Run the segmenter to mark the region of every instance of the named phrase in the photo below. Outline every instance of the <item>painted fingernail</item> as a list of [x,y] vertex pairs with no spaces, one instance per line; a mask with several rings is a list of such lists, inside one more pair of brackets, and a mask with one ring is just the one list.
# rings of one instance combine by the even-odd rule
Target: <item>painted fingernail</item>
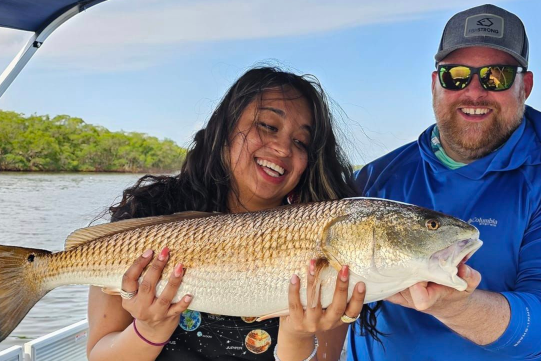
[[347,265],[346,266],[342,266],[340,273],[340,279],[345,282],[348,280],[349,273],[349,269]]
[[145,251],[142,255],[143,258],[148,258],[153,254],[153,250],[149,249]]
[[174,274],[176,278],[177,276],[177,278],[181,276],[183,272],[183,268],[182,264],[177,264],[174,269]]
[[184,301],[188,303],[188,302],[192,302],[190,301],[194,298],[193,297],[192,295],[188,295],[184,296]]
[[164,247],[162,251],[161,250],[159,257],[157,258],[161,261],[165,260],[167,257],[169,252],[169,248],[168,247]]
[[295,273],[291,278],[290,280],[291,284],[297,284],[299,280],[298,276]]
[[365,291],[365,285],[363,283],[359,283],[356,288],[357,292],[362,293],[366,292]]
[[314,276],[315,274],[316,264],[316,260],[312,259],[313,260],[310,260],[309,268],[309,272],[311,276]]

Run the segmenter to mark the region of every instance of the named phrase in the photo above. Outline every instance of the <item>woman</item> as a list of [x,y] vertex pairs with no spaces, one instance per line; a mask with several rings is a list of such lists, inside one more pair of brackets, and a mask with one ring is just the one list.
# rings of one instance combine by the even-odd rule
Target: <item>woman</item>
[[[206,127],[197,133],[179,175],[174,177],[145,176],[133,187],[126,190],[119,205],[110,208],[113,220],[168,214],[183,211],[229,212],[234,213],[260,210],[294,202],[304,202],[335,199],[353,195],[351,184],[351,169],[336,142],[332,127],[332,119],[325,95],[317,81],[310,77],[296,75],[273,68],[264,67],[250,70],[235,82],[212,115]],[[284,360],[303,360],[314,351],[314,332],[341,326],[345,330],[340,318],[345,312],[354,318],[362,310],[363,288],[359,286],[347,308],[344,289],[348,282],[347,267],[340,274],[333,304],[324,312],[320,306],[304,311],[300,306],[298,277],[292,276],[290,291],[290,315],[281,319],[279,336],[277,318],[254,324],[250,319],[193,313],[180,314],[188,308],[192,296],[187,295],[174,305],[169,302],[182,281],[182,265],[176,265],[165,291],[156,299],[153,290],[168,258],[168,249],[164,248],[153,261],[153,250],[146,251],[125,274],[122,290],[138,293],[131,300],[105,294],[95,287],[91,289],[89,299],[89,331],[88,348],[89,360],[201,360],[218,357],[222,359],[274,359],[273,350],[277,340],[276,355]],[[249,347],[258,341],[251,337],[263,337],[274,345],[270,349]],[[152,265],[140,286],[137,281],[143,270],[152,260]],[[321,346],[318,353],[340,350],[341,344],[333,350]]]

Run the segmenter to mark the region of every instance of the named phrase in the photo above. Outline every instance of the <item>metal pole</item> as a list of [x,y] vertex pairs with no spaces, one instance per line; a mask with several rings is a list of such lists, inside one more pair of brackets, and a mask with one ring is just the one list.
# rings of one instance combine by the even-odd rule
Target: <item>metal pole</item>
[[41,46],[47,37],[61,25],[72,17],[78,14],[81,10],[80,4],[74,6],[59,16],[40,32],[34,33],[27,43],[12,61],[0,76],[0,98],[4,93],[35,53]]

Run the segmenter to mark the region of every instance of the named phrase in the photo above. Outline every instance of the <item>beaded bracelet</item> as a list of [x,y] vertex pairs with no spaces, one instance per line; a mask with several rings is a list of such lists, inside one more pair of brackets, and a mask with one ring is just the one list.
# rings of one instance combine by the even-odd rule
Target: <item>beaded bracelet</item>
[[136,326],[136,319],[134,319],[132,323],[135,332],[139,337],[141,339],[147,343],[153,346],[161,346],[159,347],[166,345],[170,340],[169,338],[167,341],[160,343],[155,343],[151,341],[150,341],[140,334]]
[[[318,340],[316,336],[314,336],[314,349],[310,355],[305,359],[302,361],[309,361],[316,355],[319,344]],[[275,347],[273,353],[275,361],[281,361],[278,356],[277,353],[278,344],[277,343]]]

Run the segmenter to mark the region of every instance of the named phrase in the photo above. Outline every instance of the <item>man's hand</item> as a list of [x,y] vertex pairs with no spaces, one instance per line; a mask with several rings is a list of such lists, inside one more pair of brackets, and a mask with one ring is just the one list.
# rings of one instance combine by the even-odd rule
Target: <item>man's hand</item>
[[502,294],[488,291],[476,290],[481,280],[481,274],[465,264],[459,264],[458,269],[458,276],[466,281],[468,287],[463,291],[458,291],[452,288],[433,283],[421,282],[414,285],[407,289],[388,298],[390,302],[417,310],[433,316],[445,325],[460,335],[479,345],[486,345],[495,341],[503,334],[510,321],[510,308],[506,298]]
[[421,282],[417,283],[405,290],[387,298],[386,300],[399,305],[417,310],[432,315],[441,320],[453,317],[463,312],[468,306],[471,296],[480,283],[481,279],[480,273],[465,264],[458,265],[458,276],[466,281],[468,287],[463,291],[457,291],[456,289],[430,282]]

